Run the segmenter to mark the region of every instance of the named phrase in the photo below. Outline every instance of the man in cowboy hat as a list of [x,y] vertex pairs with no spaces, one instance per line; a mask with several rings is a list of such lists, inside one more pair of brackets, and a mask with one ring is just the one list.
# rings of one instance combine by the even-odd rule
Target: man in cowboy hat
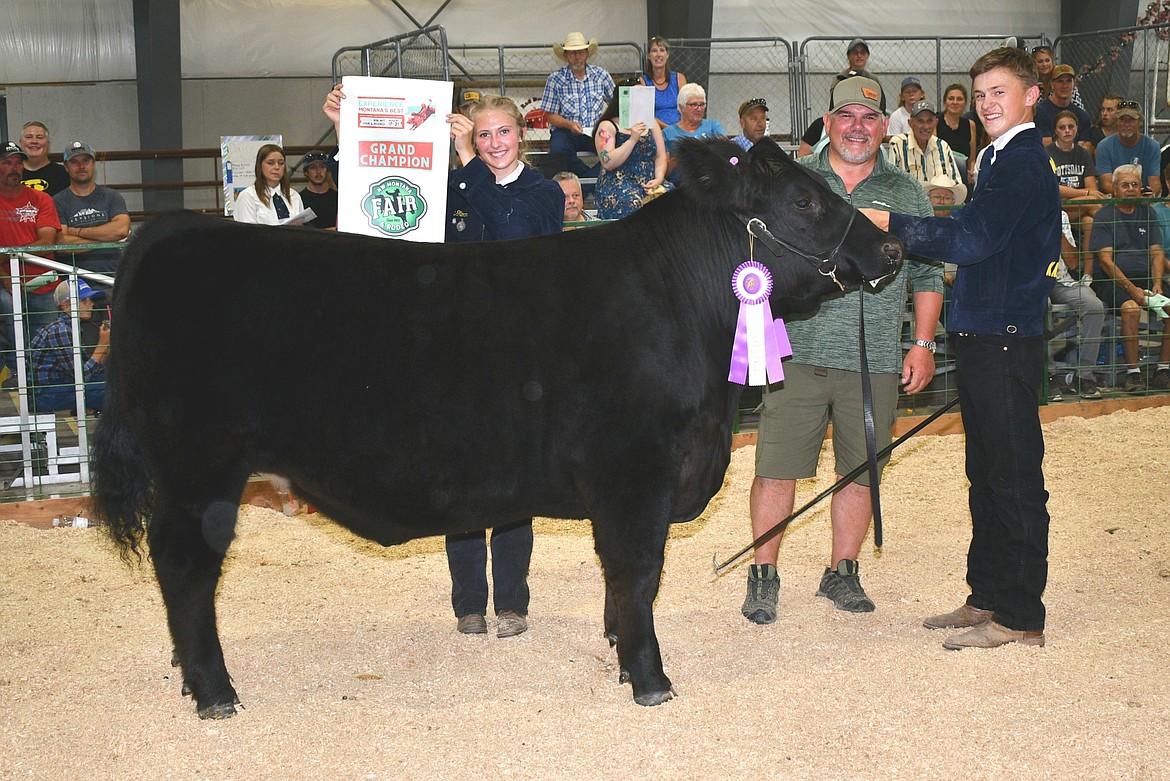
[[587,166],[577,156],[578,151],[594,152],[593,129],[614,92],[615,84],[609,73],[600,67],[588,64],[588,60],[597,49],[597,39],[587,41],[581,32],[570,32],[563,43],[553,43],[553,52],[556,58],[566,64],[552,73],[547,79],[542,99],[542,108],[545,112],[550,131],[550,153],[564,155],[567,159],[567,168],[581,177],[596,178],[600,165]]

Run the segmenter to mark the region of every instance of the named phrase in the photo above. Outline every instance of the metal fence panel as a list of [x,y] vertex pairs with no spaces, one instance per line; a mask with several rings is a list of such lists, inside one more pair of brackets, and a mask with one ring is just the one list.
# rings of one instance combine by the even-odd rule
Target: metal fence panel
[[1096,120],[1102,98],[1110,92],[1142,103],[1147,131],[1166,133],[1170,129],[1170,103],[1167,92],[1167,61],[1170,54],[1170,22],[1146,27],[1123,28],[1062,36],[1056,40],[1054,49],[1057,61],[1071,66],[1077,74],[1077,85],[1085,108]]
[[769,133],[786,135],[791,127],[792,105],[792,48],[790,42],[777,38],[757,38],[753,39],[682,39],[671,42],[669,67],[685,75],[688,82],[701,84],[707,92],[707,116],[719,121],[729,136],[739,134],[738,107],[743,101],[754,98],[764,98],[768,104]]
[[334,55],[332,69],[334,83],[338,83],[343,76],[350,75],[445,80],[449,79],[447,39],[445,29],[440,26],[434,26],[363,45],[339,49]]

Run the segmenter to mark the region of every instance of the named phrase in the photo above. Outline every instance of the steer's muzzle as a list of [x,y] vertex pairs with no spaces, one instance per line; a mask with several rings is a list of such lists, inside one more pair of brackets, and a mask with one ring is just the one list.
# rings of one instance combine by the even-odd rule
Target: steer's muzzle
[[897,272],[903,259],[904,250],[902,243],[895,238],[891,237],[882,244],[880,254],[886,258],[886,268],[880,276],[867,280],[874,289],[879,287]]

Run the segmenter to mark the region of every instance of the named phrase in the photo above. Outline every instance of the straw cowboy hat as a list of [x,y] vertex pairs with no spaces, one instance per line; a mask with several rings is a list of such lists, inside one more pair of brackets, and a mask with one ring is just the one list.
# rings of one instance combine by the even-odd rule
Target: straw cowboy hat
[[932,190],[938,188],[950,190],[955,200],[955,204],[963,204],[967,195],[967,187],[962,183],[952,179],[944,173],[940,173],[921,185],[928,194]]
[[589,58],[596,52],[598,45],[597,39],[591,39],[587,41],[581,32],[571,32],[567,35],[564,43],[554,42],[552,47],[555,57],[561,61],[567,61],[564,55],[565,51],[578,51],[587,49]]

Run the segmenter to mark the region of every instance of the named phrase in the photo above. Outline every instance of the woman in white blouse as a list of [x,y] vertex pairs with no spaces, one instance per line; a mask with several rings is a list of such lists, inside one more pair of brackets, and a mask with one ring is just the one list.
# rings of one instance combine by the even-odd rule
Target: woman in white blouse
[[274,144],[265,144],[258,151],[255,166],[255,185],[240,192],[236,200],[234,215],[235,221],[268,225],[277,225],[304,210],[299,192],[291,188],[282,148]]

